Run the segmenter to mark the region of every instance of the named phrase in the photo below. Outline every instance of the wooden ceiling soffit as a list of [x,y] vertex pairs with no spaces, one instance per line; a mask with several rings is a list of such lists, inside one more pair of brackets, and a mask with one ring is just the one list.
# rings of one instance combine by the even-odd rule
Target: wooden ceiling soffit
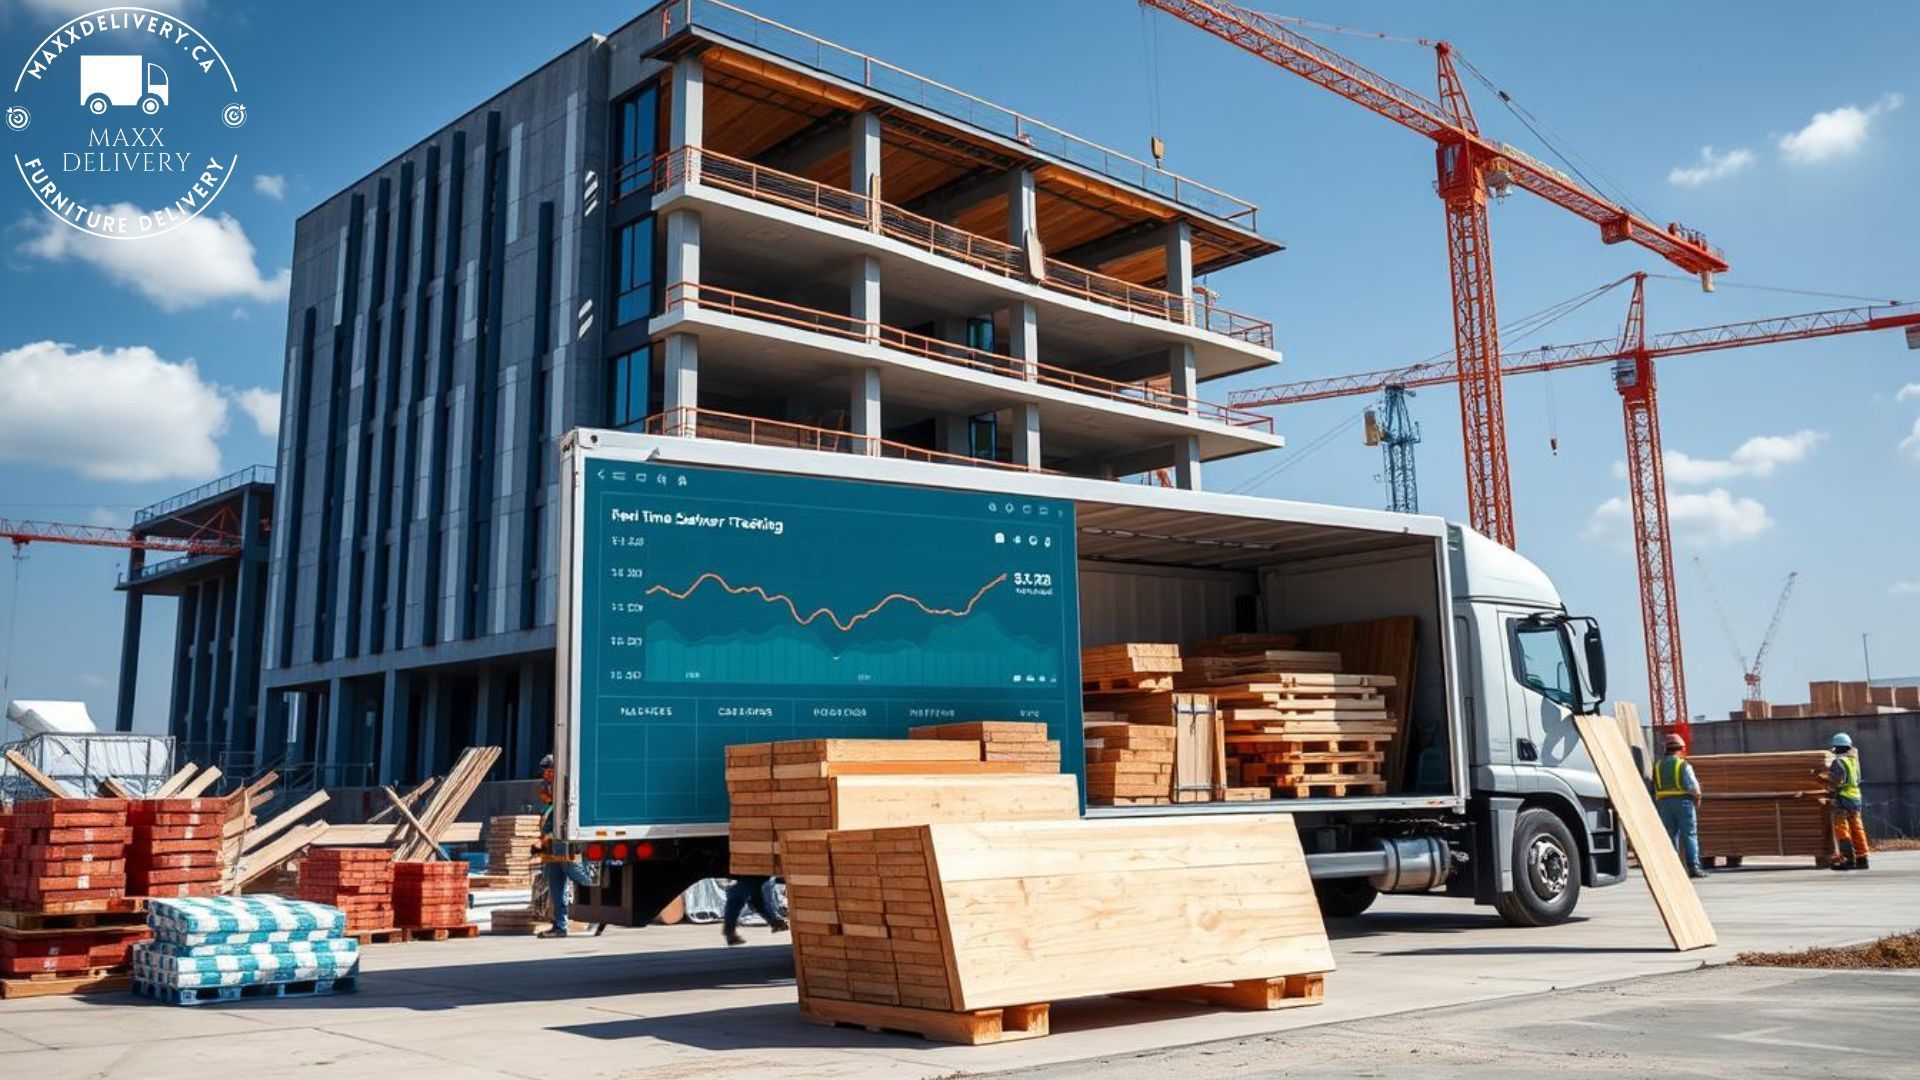
[[1101,181],[1058,165],[1048,164],[1035,170],[1035,182],[1098,199],[1164,221],[1177,217],[1177,212],[1144,196],[1135,194],[1119,186]]
[[701,54],[703,62],[710,68],[727,72],[767,84],[798,96],[852,111],[866,110],[872,103],[866,97],[774,63],[721,46],[710,47]]

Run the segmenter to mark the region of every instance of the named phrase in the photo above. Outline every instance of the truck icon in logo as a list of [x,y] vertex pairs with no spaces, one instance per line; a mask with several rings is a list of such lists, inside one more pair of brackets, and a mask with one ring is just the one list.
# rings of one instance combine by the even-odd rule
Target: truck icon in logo
[[167,73],[158,64],[146,63],[142,55],[82,55],[80,59],[80,99],[85,108],[95,116],[104,115],[110,106],[137,106],[144,114],[152,116],[168,103],[169,87]]

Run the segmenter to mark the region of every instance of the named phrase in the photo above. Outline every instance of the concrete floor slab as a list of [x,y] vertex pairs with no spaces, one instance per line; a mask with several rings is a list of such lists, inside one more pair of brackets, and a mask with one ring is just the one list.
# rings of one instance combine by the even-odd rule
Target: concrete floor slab
[[[1173,1047],[1295,1037],[1330,1024],[1375,1024],[1388,1031],[1413,1012],[1455,1006],[1499,1016],[1505,1002],[1571,988],[1687,972],[1742,951],[1843,943],[1914,928],[1920,909],[1920,853],[1879,856],[1869,874],[1835,875],[1800,862],[1715,874],[1701,889],[1723,944],[1685,955],[1672,952],[1642,883],[1585,893],[1578,920],[1556,928],[1507,929],[1490,910],[1438,897],[1387,897],[1368,916],[1333,926],[1337,964],[1323,1006],[1270,1013],[1240,1013],[1167,1003],[1097,999],[1055,1003],[1050,1037],[989,1047],[941,1046],[910,1037],[810,1026],[798,1018],[786,941],[755,929],[746,947],[725,949],[715,927],[628,929],[558,941],[503,937],[370,948],[363,959],[362,993],[176,1009],[119,995],[0,1003],[0,1042],[8,1075],[24,1064],[36,1078],[256,1074],[260,1060],[295,1063],[314,1077],[515,1077],[740,1074],[821,1077],[882,1075],[914,1078],[1052,1066],[1159,1053]],[[1630,1033],[1662,1014],[1656,981],[1640,981],[1595,990],[1622,1003],[1611,1023]],[[1587,1018],[1571,1014],[1542,1029],[1546,1038],[1574,1042]],[[1779,1018],[1760,1015],[1749,1025],[1762,1041]],[[1753,1054],[1782,1049],[1753,1040]],[[1629,1039],[1623,1052],[1639,1055],[1641,1044]]]

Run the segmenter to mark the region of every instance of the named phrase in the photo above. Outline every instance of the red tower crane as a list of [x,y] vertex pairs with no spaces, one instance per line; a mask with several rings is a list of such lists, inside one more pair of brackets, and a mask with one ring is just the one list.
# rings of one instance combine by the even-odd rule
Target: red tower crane
[[1445,206],[1470,522],[1475,528],[1508,547],[1515,546],[1487,208],[1487,196],[1520,187],[1598,225],[1603,243],[1636,242],[1711,286],[1711,274],[1727,270],[1727,263],[1695,232],[1676,225],[1660,228],[1515,149],[1482,136],[1457,71],[1452,46],[1435,42],[1440,102],[1407,89],[1289,29],[1281,19],[1222,0],[1140,0],[1143,5],[1161,10],[1435,141],[1438,192]]
[[129,530],[100,526],[38,521],[11,521],[0,518],[0,539],[12,543],[17,550],[36,542],[137,549],[195,555],[238,555],[241,549],[238,534],[211,527],[191,536],[137,535]]
[[[1496,369],[1505,376],[1611,363],[1622,402],[1652,717],[1656,735],[1668,728],[1690,737],[1659,428],[1654,363],[1656,359],[1755,345],[1822,338],[1858,332],[1908,328],[1909,347],[1920,347],[1920,304],[1898,304],[1830,310],[1664,333],[1649,339],[1645,331],[1644,273],[1635,273],[1626,323],[1621,337],[1561,346],[1550,346],[1502,357]],[[1464,381],[1463,367],[1452,360],[1233,392],[1228,398],[1235,407],[1254,408],[1376,393],[1388,386],[1414,387]]]

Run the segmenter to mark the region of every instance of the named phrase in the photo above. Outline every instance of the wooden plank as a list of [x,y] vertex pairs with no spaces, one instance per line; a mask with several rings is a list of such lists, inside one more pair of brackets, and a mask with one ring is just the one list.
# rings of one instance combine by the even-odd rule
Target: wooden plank
[[109,798],[132,799],[138,797],[113,777],[105,777],[100,781],[99,788],[101,796]]
[[325,821],[318,821],[298,828],[259,849],[243,855],[239,863],[235,865],[231,890],[236,892],[274,869],[327,834],[331,828]]
[[190,762],[185,764],[156,790],[151,797],[156,798],[163,798],[170,797],[189,781],[198,770],[198,766]]
[[4,760],[23,776],[42,788],[54,798],[72,798],[75,796],[64,785],[44,773],[23,755],[16,750],[10,748],[5,751]]
[[[403,823],[382,824],[355,824],[331,826],[324,838],[315,845],[324,847],[341,846],[386,846],[414,836]],[[480,839],[482,828],[481,822],[455,822],[435,832],[441,844],[474,843]]]
[[1682,951],[1711,946],[1717,939],[1714,929],[1657,814],[1652,797],[1632,763],[1630,753],[1612,718],[1604,716],[1575,716],[1574,721],[1639,862],[1642,872],[1675,949]]
[[220,779],[222,772],[216,767],[208,767],[179,788],[171,797],[184,798],[198,797]]
[[391,803],[391,808],[395,810],[416,836],[422,839],[430,857],[444,857],[445,853],[433,835],[427,832],[425,827],[406,805],[390,785],[386,785],[381,789]]
[[245,846],[246,850],[255,850],[290,828],[298,821],[331,799],[326,791],[317,791],[250,831],[246,837]]
[[[427,792],[431,790],[438,782],[438,777],[429,777],[400,797],[402,802],[410,808]],[[388,806],[372,814],[368,819],[368,824],[376,824],[392,820],[395,816],[395,807]]]
[[941,822],[967,822],[1001,820],[1074,820],[1079,814],[1079,797],[1075,778],[1068,774],[1015,774],[972,776],[841,776],[830,779],[834,828],[843,830],[885,828]]

